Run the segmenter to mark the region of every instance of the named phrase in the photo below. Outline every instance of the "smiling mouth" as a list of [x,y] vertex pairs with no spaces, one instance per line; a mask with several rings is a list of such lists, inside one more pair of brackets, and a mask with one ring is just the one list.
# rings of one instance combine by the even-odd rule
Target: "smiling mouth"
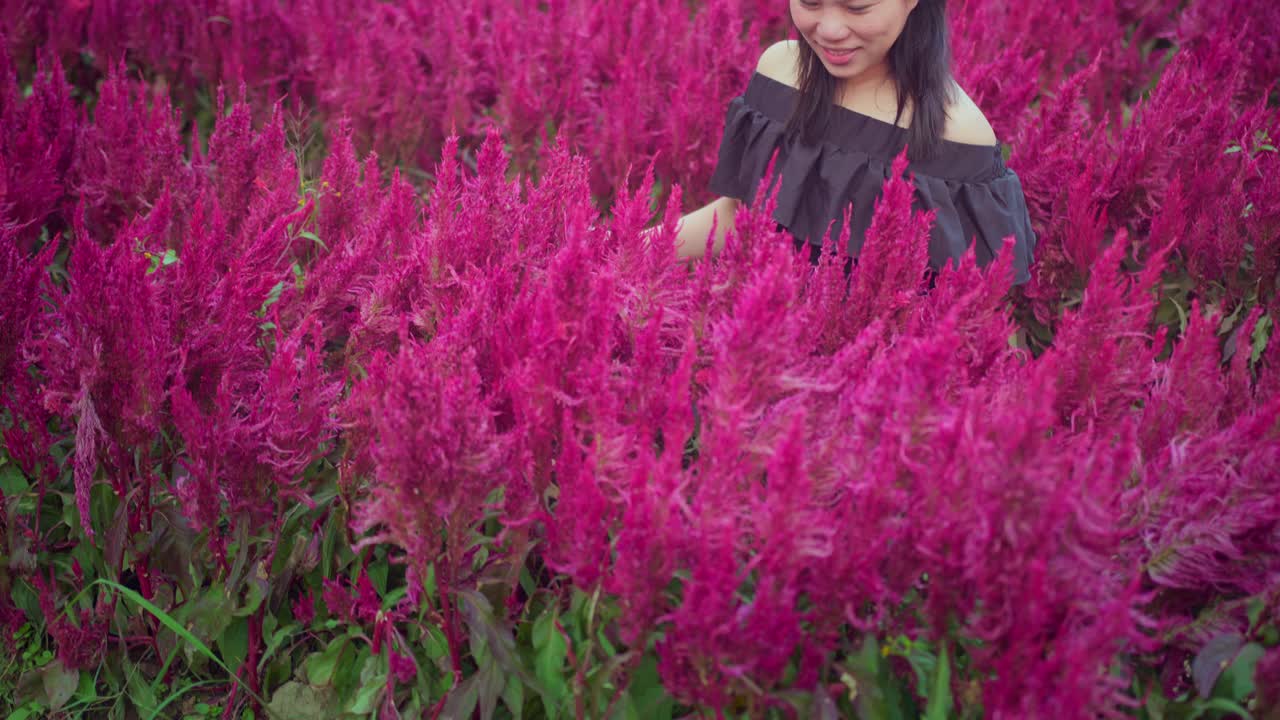
[[819,45],[819,52],[823,56],[826,63],[842,66],[849,64],[856,55],[858,48],[843,50],[837,50]]

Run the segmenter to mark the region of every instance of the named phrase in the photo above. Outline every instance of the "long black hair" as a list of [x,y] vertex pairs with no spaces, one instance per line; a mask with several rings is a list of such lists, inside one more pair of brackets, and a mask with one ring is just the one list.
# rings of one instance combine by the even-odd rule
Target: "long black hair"
[[[900,35],[887,54],[889,73],[897,91],[898,101],[894,124],[900,121],[908,98],[913,106],[913,119],[907,135],[908,157],[912,161],[930,158],[940,150],[946,118],[945,107],[955,98],[945,0],[918,0],[918,4],[911,12]],[[798,99],[785,131],[810,143],[816,143],[832,118],[837,80],[827,70],[811,46],[801,36],[799,40]]]

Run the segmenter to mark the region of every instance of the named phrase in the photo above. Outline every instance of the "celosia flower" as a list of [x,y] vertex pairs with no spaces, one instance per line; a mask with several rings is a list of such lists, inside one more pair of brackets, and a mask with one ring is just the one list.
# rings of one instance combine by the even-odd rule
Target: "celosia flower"
[[373,531],[365,542],[391,542],[403,550],[407,560],[422,571],[446,552],[454,568],[466,549],[459,545],[471,526],[481,519],[481,508],[492,490],[504,486],[505,439],[497,436],[472,362],[473,354],[441,337],[429,344],[405,344],[397,356],[379,359],[369,369],[369,377],[352,396],[347,416],[368,427],[368,445],[360,450],[369,454],[377,479],[370,494],[357,509],[354,524],[359,531]]
[[82,131],[69,177],[70,187],[86,209],[86,227],[99,239],[106,240],[141,211],[167,187],[187,189],[192,183],[191,169],[183,160],[178,120],[166,97],[154,97],[147,87],[127,78],[125,66],[121,63],[109,68],[94,110],[94,121]]
[[115,608],[115,598],[104,594],[99,596],[94,608],[81,608],[77,622],[70,620],[64,612],[59,610],[55,601],[55,587],[52,577],[47,582],[39,572],[31,576],[38,593],[39,604],[47,622],[47,630],[56,643],[58,658],[66,668],[72,670],[89,669],[98,665],[106,648],[107,634]]
[[100,460],[107,460],[118,472],[109,475],[121,495],[133,474],[126,450],[141,446],[155,437],[165,396],[165,383],[171,368],[164,337],[168,334],[157,293],[147,276],[148,260],[121,241],[102,249],[83,225],[83,214],[78,214],[75,230],[76,245],[68,265],[68,292],[54,294],[54,307],[47,325],[32,350],[46,377],[42,400],[46,409],[75,419],[75,494],[83,530],[92,538],[94,534],[89,518],[89,490]]
[[22,251],[31,250],[45,225],[55,232],[68,225],[57,215],[69,205],[64,196],[69,190],[68,172],[77,153],[77,141],[83,126],[82,114],[72,100],[72,89],[65,77],[63,66],[54,55],[42,53],[32,78],[30,95],[25,98],[17,85],[8,42],[0,46],[0,142],[0,225],[7,236],[4,243],[15,242]]

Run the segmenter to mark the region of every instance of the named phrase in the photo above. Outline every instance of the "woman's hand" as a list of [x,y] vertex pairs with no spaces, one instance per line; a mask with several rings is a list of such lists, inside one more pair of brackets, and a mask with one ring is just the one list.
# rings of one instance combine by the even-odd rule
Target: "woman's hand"
[[682,259],[693,259],[700,258],[707,254],[708,241],[712,242],[711,255],[715,255],[723,248],[725,236],[729,228],[733,226],[739,202],[736,198],[720,197],[703,207],[682,217],[677,227],[677,258]]

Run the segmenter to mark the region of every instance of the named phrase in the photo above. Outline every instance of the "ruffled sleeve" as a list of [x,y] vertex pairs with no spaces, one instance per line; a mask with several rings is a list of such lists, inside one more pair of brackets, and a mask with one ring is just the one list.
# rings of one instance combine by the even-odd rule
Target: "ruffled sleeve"
[[[850,253],[856,255],[863,244],[877,198],[890,174],[892,158],[906,145],[904,128],[840,107],[827,134],[818,145],[801,144],[785,136],[784,130],[796,89],[756,72],[745,94],[730,100],[717,165],[709,186],[713,193],[754,203],[771,156],[777,150],[774,178],[778,191],[774,219],[798,238],[818,246],[830,223],[832,237],[841,233],[845,206],[852,202]],[[916,185],[915,208],[937,210],[929,248],[931,266],[938,270],[949,260],[959,261],[972,245],[980,267],[993,261],[1007,236],[1013,238],[1015,285],[1028,281],[1036,242],[1019,177],[1005,165],[998,146],[982,146],[945,142],[943,152],[933,159],[908,166]]]
[[951,181],[925,175],[916,175],[916,195],[921,208],[937,208],[930,244],[930,259],[932,267],[939,268],[949,259],[959,260],[972,245],[979,267],[985,266],[996,259],[1006,238],[1012,237],[1014,284],[1029,282],[1037,236],[1031,227],[1025,199],[1019,177],[1006,167],[1001,174],[991,180],[979,182]]

